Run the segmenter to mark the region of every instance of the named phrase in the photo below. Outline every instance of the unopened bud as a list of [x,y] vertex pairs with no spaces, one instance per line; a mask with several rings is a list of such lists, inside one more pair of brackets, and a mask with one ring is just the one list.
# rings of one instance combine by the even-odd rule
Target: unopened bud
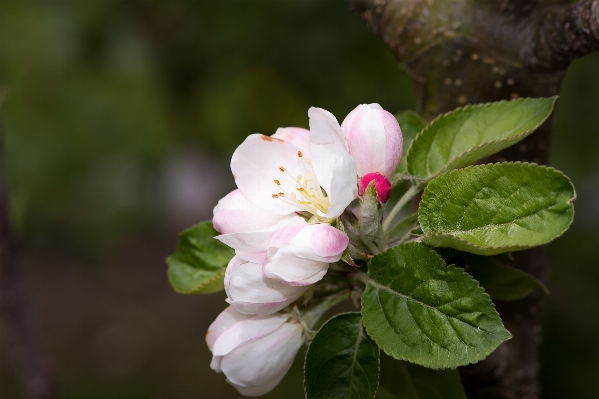
[[370,182],[374,181],[374,186],[377,194],[377,198],[380,203],[384,204],[389,200],[391,193],[391,184],[386,177],[379,173],[368,173],[360,179],[359,186],[359,195],[362,197]]
[[403,142],[401,130],[395,117],[390,113],[384,110],[377,104],[361,104],[346,117],[341,126],[347,140],[349,152],[355,160],[357,173],[360,178],[369,173],[377,172],[391,179],[402,156]]

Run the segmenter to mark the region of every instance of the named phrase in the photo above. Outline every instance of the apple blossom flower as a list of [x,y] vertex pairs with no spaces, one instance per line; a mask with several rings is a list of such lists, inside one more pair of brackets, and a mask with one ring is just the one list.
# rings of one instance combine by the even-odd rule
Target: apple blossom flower
[[263,270],[266,276],[271,279],[276,279],[292,286],[304,286],[312,284],[320,280],[326,274],[329,264],[339,260],[348,244],[349,239],[345,233],[325,223],[308,224],[303,217],[295,216],[289,221],[285,221],[271,227],[257,230],[253,232],[225,234],[215,237],[220,241],[233,248],[240,259],[251,262],[264,264]]
[[265,394],[274,388],[281,380],[290,368],[297,353],[304,341],[302,326],[287,314],[277,314],[266,316],[241,314],[231,307],[227,307],[216,319],[209,328],[206,337],[207,344],[213,355],[211,366],[213,370],[224,373],[229,383],[245,396],[257,396]]
[[306,212],[322,220],[337,218],[357,195],[357,178],[355,162],[347,149],[343,132],[336,119],[331,113],[322,109],[312,107],[308,112],[310,119],[309,147],[304,129],[280,130],[273,136],[266,136],[258,134],[251,135],[237,148],[232,157],[231,168],[239,190],[253,205],[267,211],[281,215]]
[[267,277],[263,272],[263,267],[261,264],[243,261],[239,256],[235,256],[231,260],[226,270],[224,282],[225,290],[228,298],[226,300],[237,312],[248,314],[252,314],[265,315],[274,313],[282,309],[299,298],[306,291],[308,287],[300,286],[293,286],[272,278]]
[[391,180],[402,156],[403,141],[400,127],[395,117],[390,113],[384,110],[379,104],[361,104],[348,114],[341,126],[347,141],[349,152],[355,161],[357,173],[360,178],[370,173],[378,173]]

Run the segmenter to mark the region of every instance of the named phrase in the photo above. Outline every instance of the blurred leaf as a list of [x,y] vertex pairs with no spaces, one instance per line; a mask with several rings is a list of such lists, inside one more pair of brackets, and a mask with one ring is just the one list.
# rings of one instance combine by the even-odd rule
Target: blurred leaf
[[392,248],[373,258],[369,265],[369,279],[362,297],[362,313],[364,325],[369,335],[382,350],[396,358],[432,368],[452,368],[476,362],[485,358],[501,343],[511,337],[503,326],[499,315],[489,297],[473,278],[460,268],[446,265],[439,255],[422,243],[405,243]]
[[379,349],[364,332],[360,313],[346,313],[335,316],[324,324],[309,346],[306,357],[305,366],[305,387],[307,399],[344,399],[348,398],[365,399],[372,399],[376,392],[378,384],[379,368]]
[[516,100],[466,106],[439,116],[420,132],[414,140],[407,154],[408,172],[413,175],[430,179],[446,171],[463,167],[502,150],[523,139],[539,127],[550,115],[557,97],[549,98],[524,98]]
[[404,361],[397,360],[383,355],[381,358],[381,372],[379,388],[375,399],[466,399],[464,389],[461,383],[459,373],[456,369],[438,370],[423,367]]
[[457,257],[462,258],[468,265],[468,271],[481,285],[490,296],[494,299],[506,301],[518,300],[524,298],[534,289],[542,289],[547,295],[549,291],[543,283],[530,274],[508,265],[501,260],[506,256],[493,256],[493,257],[477,255],[446,248],[440,248],[436,250],[448,263]]
[[206,221],[193,226],[180,234],[179,239],[175,253],[167,258],[168,268],[168,277],[169,281],[176,292],[186,294],[206,294],[219,291],[224,288],[223,281],[227,264],[234,255],[234,250],[212,238],[219,234],[212,226],[212,222]]
[[407,166],[407,158],[408,150],[413,140],[416,136],[426,125],[426,121],[422,118],[414,111],[409,110],[398,112],[395,116],[400,126],[403,138],[403,155],[396,170],[397,173],[405,173]]
[[572,202],[575,198],[574,189],[569,179],[559,171],[548,167],[518,162],[474,166],[450,172],[439,176],[430,182],[424,192],[418,209],[420,223],[425,234],[422,240],[433,246],[453,248],[482,255],[490,255],[529,248],[547,243],[559,236],[567,230],[572,221],[574,212]]

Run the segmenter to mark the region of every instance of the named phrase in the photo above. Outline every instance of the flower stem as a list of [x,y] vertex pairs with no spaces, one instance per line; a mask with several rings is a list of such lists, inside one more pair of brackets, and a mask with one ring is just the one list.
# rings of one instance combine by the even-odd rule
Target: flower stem
[[323,301],[311,309],[305,312],[301,316],[302,322],[310,329],[312,329],[319,319],[323,316],[325,312],[344,300],[348,297],[351,291],[349,288],[336,294],[325,298]]
[[385,235],[390,228],[393,221],[401,209],[422,189],[422,183],[417,183],[412,185],[398,201],[391,210],[383,223],[383,230]]

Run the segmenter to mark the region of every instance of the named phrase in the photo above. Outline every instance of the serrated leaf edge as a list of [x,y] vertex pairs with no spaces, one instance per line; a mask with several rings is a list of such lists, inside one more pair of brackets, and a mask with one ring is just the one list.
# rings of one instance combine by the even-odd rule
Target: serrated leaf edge
[[551,106],[548,115],[538,124],[534,127],[518,135],[512,136],[498,140],[489,141],[479,145],[449,160],[444,167],[432,175],[423,177],[422,178],[429,181],[447,171],[455,160],[480,148],[493,143],[500,143],[517,139],[514,144],[528,136],[542,125],[546,121],[553,111],[557,100],[559,96],[555,95],[550,97],[530,97],[520,98],[513,100],[503,100],[496,102],[492,102],[476,104],[469,104],[463,107],[459,107],[455,109],[439,115],[421,130],[413,139],[406,155],[406,170],[413,174],[409,167],[414,145],[424,134],[443,119],[458,111],[464,111],[477,108],[485,108],[494,105],[512,102],[521,102],[533,99],[552,99]]
[[[487,352],[480,352],[481,357],[477,357],[473,361],[462,364],[458,364],[454,367],[435,367],[430,364],[421,364],[410,360],[402,356],[397,357],[393,354],[389,352],[376,341],[368,330],[367,326],[361,321],[364,328],[369,336],[385,354],[399,360],[407,361],[409,363],[437,370],[446,369],[454,369],[458,367],[477,363],[482,360],[483,360],[488,356],[502,343],[512,338],[513,338],[512,334],[506,329],[499,314],[496,309],[495,305],[490,296],[484,289],[479,282],[461,268],[457,267],[454,265],[446,265],[446,267],[458,270],[467,276],[473,281],[475,282],[477,290],[481,291],[484,297],[489,300],[492,305],[492,314],[497,316],[502,327],[509,337],[502,341]],[[445,262],[439,254],[430,247],[425,245],[427,248],[445,264]],[[369,281],[374,281],[368,275],[367,285]],[[402,245],[413,245],[418,243],[407,243]],[[362,314],[362,320],[364,320],[364,315]],[[362,313],[364,308],[362,306],[361,313]],[[383,285],[381,284],[375,283],[378,285]]]
[[[528,246],[515,246],[483,247],[469,242],[448,232],[426,232],[423,226],[420,213],[418,211],[418,221],[424,232],[423,241],[429,245],[436,246],[427,241],[427,237],[442,236],[451,238],[464,243],[473,249],[488,250],[486,249],[499,250],[496,252],[477,252],[465,251],[480,255],[496,255],[502,253],[523,250],[533,248],[542,245],[544,245],[562,236],[569,228],[573,222],[575,211],[574,207],[572,207],[573,214],[568,226],[551,240],[536,245]],[[571,204],[576,200],[577,194],[574,186],[570,178],[561,171],[549,166],[526,162],[515,161],[513,162],[499,162],[491,164],[476,165],[472,165],[462,168],[448,171],[435,177],[435,179],[461,172],[461,171],[473,168],[501,167],[504,165],[514,165],[533,166],[541,168],[560,175],[566,179],[569,183],[573,193],[573,197],[567,202]],[[425,188],[421,198],[421,204],[430,195],[429,184]],[[432,183],[434,179],[428,183]]]

